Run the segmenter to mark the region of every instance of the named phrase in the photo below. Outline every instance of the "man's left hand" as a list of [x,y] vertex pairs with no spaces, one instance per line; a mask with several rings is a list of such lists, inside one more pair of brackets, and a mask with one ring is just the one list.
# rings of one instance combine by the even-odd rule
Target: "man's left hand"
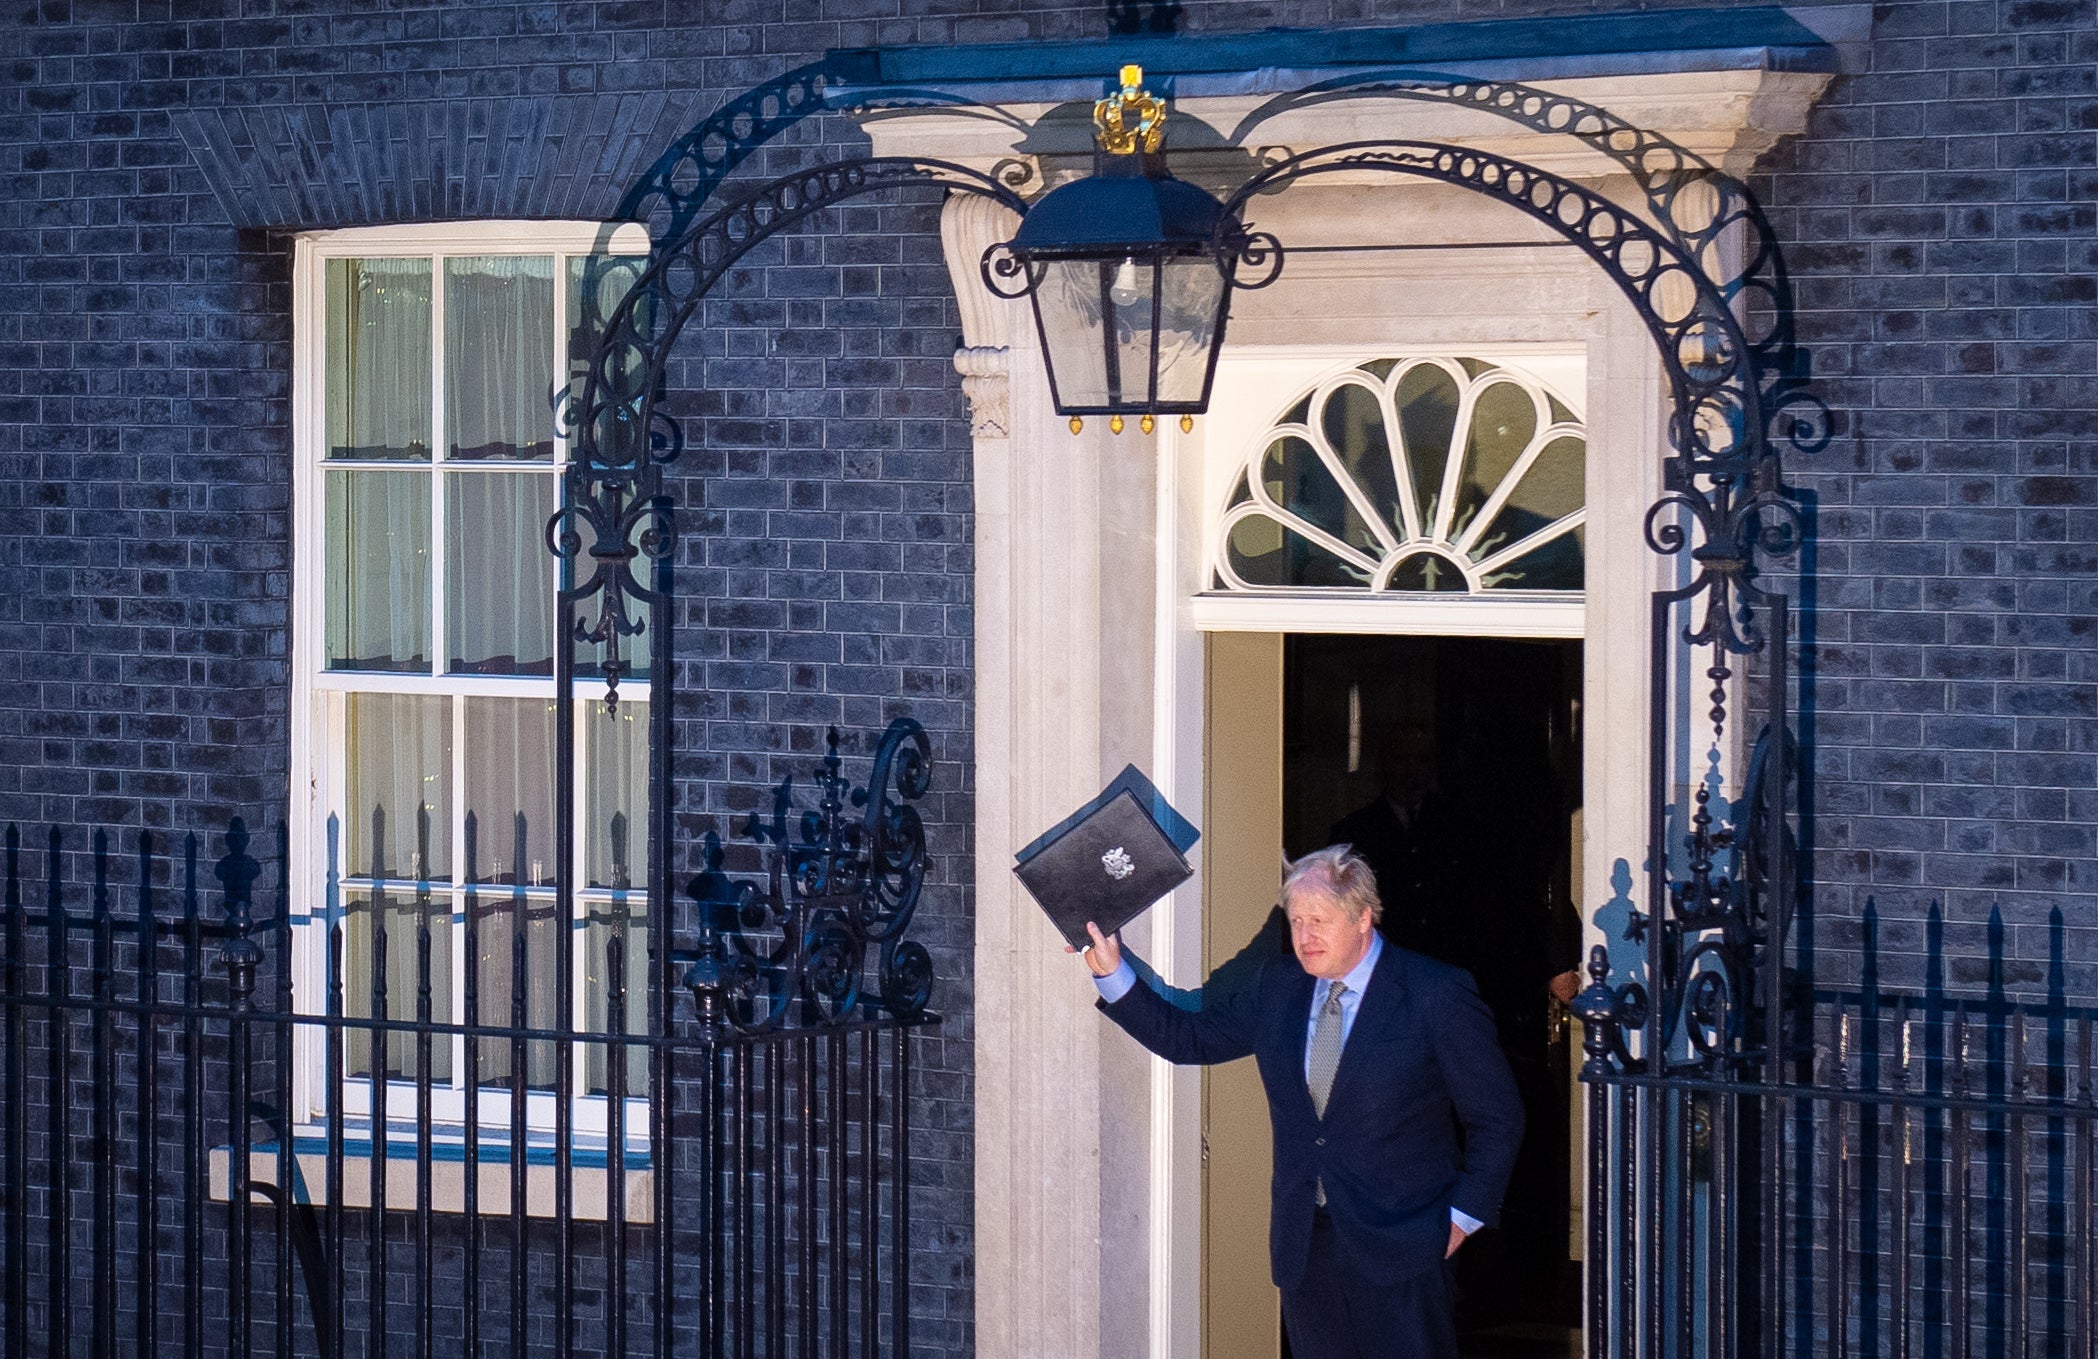
[[1445,1258],[1452,1258],[1467,1238],[1468,1234],[1462,1226],[1452,1221]]

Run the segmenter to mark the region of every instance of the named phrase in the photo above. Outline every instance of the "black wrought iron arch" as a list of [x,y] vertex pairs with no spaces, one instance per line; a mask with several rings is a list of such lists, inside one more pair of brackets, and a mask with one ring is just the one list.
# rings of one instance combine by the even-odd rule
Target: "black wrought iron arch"
[[645,175],[626,192],[614,214],[619,220],[642,221],[658,210],[669,213],[665,237],[680,237],[729,175],[753,154],[788,128],[825,108],[821,90],[828,63],[816,62],[796,67],[727,100],[662,152]]
[[[1643,210],[1511,158],[1428,141],[1356,142],[1287,156],[1253,176],[1229,198],[1229,222],[1256,197],[1314,175],[1373,169],[1446,182],[1484,194],[1542,223],[1580,248],[1616,282],[1655,341],[1672,400],[1664,496],[1648,513],[1647,540],[1662,555],[1688,553],[1693,565],[1685,586],[1655,595],[1656,658],[1673,608],[1704,598],[1704,615],[1679,633],[1691,647],[1712,646],[1714,738],[1724,734],[1730,658],[1762,652],[1766,638],[1757,618],[1783,615],[1784,599],[1755,585],[1756,559],[1788,556],[1798,536],[1774,444],[1814,447],[1826,434],[1792,339],[1789,289],[1781,254],[1752,193],[1699,156],[1594,105],[1533,87],[1409,71],[1347,76],[1269,101],[1240,122],[1234,141],[1288,107],[1378,94],[1464,105],[1578,141],[1617,164],[1641,187]],[[633,607],[663,605],[676,529],[659,470],[678,455],[682,435],[660,408],[666,359],[698,305],[729,267],[770,236],[856,195],[911,183],[940,184],[1026,211],[1010,177],[923,158],[887,157],[836,162],[774,179],[701,220],[699,210],[735,167],[791,124],[822,110],[822,65],[809,65],[732,100],[671,148],[627,199],[636,214],[667,203],[671,227],[652,248],[644,271],[604,319],[599,347],[568,395],[564,414],[573,449],[568,498],[548,535],[571,567],[587,549],[591,569],[563,591],[563,636],[599,647],[611,701],[624,668],[620,642],[643,632]],[[1724,902],[1775,888],[1753,864],[1729,876],[1714,866],[1741,849],[1700,786],[1689,831],[1689,879],[1663,886],[1634,927],[1654,924],[1671,945],[1650,947],[1647,978],[1660,995],[1651,1012],[1637,981],[1614,992],[1615,1056],[1629,1063],[1622,1028],[1645,1026],[1648,1049],[1659,1053],[1674,1036],[1693,990],[1700,1016],[1745,988],[1768,944],[1738,946],[1743,931],[1731,924],[1707,939]],[[1724,1043],[1694,1043],[1703,1062],[1740,1060],[1745,1027],[1735,1015],[1717,1024]],[[1667,877],[1660,755],[1655,756],[1655,880]],[[936,91],[902,93],[902,105],[970,103]],[[1742,262],[1729,272],[1719,246],[1738,227]],[[574,622],[574,609],[595,596],[599,612],[587,627]],[[1697,183],[1712,191],[1689,220],[1686,194]],[[1767,320],[1768,329],[1752,335],[1737,308]],[[1728,973],[1716,983],[1694,975],[1717,965]],[[652,785],[667,792],[668,769],[652,770]],[[643,557],[653,562],[651,585],[635,571]]]
[[599,343],[564,415],[578,463],[586,463],[599,478],[620,479],[638,475],[644,465],[674,458],[674,437],[655,416],[664,366],[686,323],[719,279],[752,249],[779,232],[850,199],[875,191],[915,184],[939,186],[992,199],[1021,214],[1026,202],[997,178],[957,164],[921,157],[874,157],[820,164],[773,180],[652,246],[647,266],[602,322]]
[[[922,158],[875,158],[820,165],[777,178],[661,239],[606,315],[586,318],[598,342],[563,400],[559,419],[572,444],[560,508],[546,526],[549,546],[561,563],[556,656],[557,910],[573,915],[576,772],[573,739],[579,647],[594,649],[607,705],[617,707],[621,679],[639,668],[634,639],[646,639],[649,681],[649,916],[668,925],[674,892],[672,790],[672,577],[678,532],[663,474],[683,443],[677,425],[658,408],[668,359],[704,299],[725,274],[762,242],[850,199],[898,186],[933,185],[992,198],[1019,212],[1025,204],[998,180],[954,164]],[[651,965],[651,1023],[658,1033],[668,1026],[676,989],[690,991],[702,1032],[760,1032],[779,1027],[796,1001],[819,1024],[849,1020],[861,1000],[858,974],[871,949],[878,957],[878,1000],[907,1023],[924,1017],[931,990],[931,960],[921,945],[903,938],[923,881],[924,831],[910,803],[926,791],[931,750],[916,723],[899,722],[883,737],[868,784],[857,793],[842,781],[834,747],[822,773],[824,837],[821,853],[774,837],[771,885],[740,894],[723,931],[703,905],[694,950],[663,949]],[[792,103],[771,120],[774,131],[813,109]],[[854,825],[840,814],[848,797],[867,811]],[[759,930],[778,931],[777,948],[750,943]],[[710,162],[721,175],[733,166],[724,158]]]
[[[1557,92],[1515,82],[1478,80],[1436,72],[1395,69],[1352,73],[1273,97],[1243,116],[1230,139],[1240,145],[1256,127],[1282,113],[1324,103],[1367,97],[1403,98],[1468,108],[1504,118],[1541,133],[1570,137],[1619,165],[1640,187],[1651,220],[1690,257],[1698,261],[1730,304],[1738,298],[1772,327],[1755,344],[1772,375],[1793,378],[1797,353],[1791,315],[1791,290],[1783,256],[1761,204],[1741,181],[1664,135],[1637,126],[1606,108]],[[1738,226],[1744,234],[1741,264],[1728,269],[1716,252],[1728,230]],[[1709,187],[1714,197],[1695,226],[1684,219],[1691,186]]]
[[[827,87],[836,73],[832,59],[798,66],[725,101],[664,150],[639,181],[626,192],[613,216],[620,221],[646,221],[660,212],[665,215],[664,239],[680,237],[734,172],[779,135],[811,116],[840,110],[826,99]],[[851,113],[939,108],[944,111],[969,110],[1025,128],[1016,119],[967,96],[929,89],[887,90],[878,98],[866,99],[849,107]]]
[[587,549],[592,569],[562,592],[564,603],[600,598],[598,617],[573,638],[604,650],[600,664],[613,694],[627,662],[615,652],[621,638],[641,635],[641,624],[627,612],[628,601],[653,604],[660,592],[634,574],[638,560],[664,561],[675,547],[669,504],[660,494],[656,469],[675,459],[682,442],[676,425],[659,412],[665,366],[685,328],[714,285],[755,246],[851,198],[906,185],[940,185],[954,192],[978,194],[1023,212],[1025,202],[993,177],[940,160],[901,157],[827,163],[775,179],[652,247],[647,265],[602,322],[599,342],[563,416],[572,449],[567,500],[548,528],[551,548],[572,566]]
[[[1379,140],[1343,143],[1288,157],[1255,174],[1225,201],[1227,220],[1238,220],[1253,198],[1316,176],[1370,171],[1424,178],[1464,188],[1509,206],[1555,231],[1597,263],[1626,296],[1657,345],[1670,388],[1673,413],[1670,434],[1677,461],[1670,481],[1683,481],[1694,475],[1734,477],[1759,457],[1760,394],[1748,339],[1726,301],[1681,247],[1614,202],[1563,177],[1502,156],[1427,141]],[[1673,281],[1690,290],[1689,306],[1677,310],[1662,295]],[[1260,253],[1268,243],[1256,235],[1248,248]]]
[[[1789,926],[1789,887],[1772,874],[1790,859],[1747,840],[1784,834],[1783,807],[1751,827],[1744,818],[1722,818],[1713,808],[1713,788],[1700,779],[1680,837],[1688,856],[1683,877],[1673,876],[1668,860],[1666,676],[1671,668],[1672,634],[1692,650],[1710,647],[1705,673],[1714,750],[1726,738],[1730,684],[1739,658],[1764,656],[1772,710],[1756,763],[1763,800],[1787,786],[1790,740],[1768,741],[1769,731],[1784,732],[1788,600],[1756,583],[1758,558],[1782,561],[1795,551],[1800,525],[1768,433],[1766,357],[1749,339],[1728,296],[1684,245],[1620,204],[1556,174],[1491,153],[1426,141],[1357,141],[1288,156],[1251,177],[1225,201],[1228,224],[1257,197],[1322,174],[1391,173],[1446,183],[1512,207],[1582,249],[1624,294],[1652,338],[1670,391],[1669,445],[1663,496],[1647,511],[1647,544],[1663,557],[1689,553],[1689,579],[1651,601],[1654,694],[1650,713],[1650,910],[1634,913],[1630,939],[1647,954],[1644,979],[1609,988],[1600,955],[1597,988],[1583,1000],[1596,1039],[1590,1062],[1666,1066],[1673,1047],[1688,1048],[1688,1062],[1700,1070],[1773,1062],[1783,1043],[1776,962]],[[1218,250],[1240,252],[1243,266],[1274,264],[1272,239],[1259,234],[1218,241]],[[1676,631],[1672,618],[1679,607],[1704,612]],[[1628,1029],[1642,1030],[1644,1053],[1635,1057],[1625,1037]],[[1766,1017],[1760,1030],[1750,1023],[1750,1004]]]

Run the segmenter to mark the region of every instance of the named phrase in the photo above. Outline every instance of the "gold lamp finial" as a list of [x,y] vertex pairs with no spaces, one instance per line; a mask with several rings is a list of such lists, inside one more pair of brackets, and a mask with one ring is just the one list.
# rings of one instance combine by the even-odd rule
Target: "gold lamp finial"
[[1147,153],[1155,153],[1162,142],[1166,111],[1165,102],[1142,88],[1143,71],[1140,65],[1130,64],[1122,67],[1120,73],[1121,88],[1117,93],[1096,102],[1094,113],[1097,140],[1101,148],[1112,155],[1130,155],[1140,148]]

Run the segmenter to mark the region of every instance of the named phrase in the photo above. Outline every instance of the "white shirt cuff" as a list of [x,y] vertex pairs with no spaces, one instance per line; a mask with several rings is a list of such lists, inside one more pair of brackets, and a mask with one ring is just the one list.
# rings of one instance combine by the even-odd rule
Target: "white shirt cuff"
[[1137,976],[1128,961],[1124,959],[1119,964],[1116,971],[1105,976],[1094,976],[1094,983],[1102,999],[1109,1004],[1115,1003],[1126,996],[1137,983]]
[[1476,1232],[1484,1225],[1481,1221],[1464,1213],[1453,1206],[1450,1211],[1451,1221],[1468,1235]]

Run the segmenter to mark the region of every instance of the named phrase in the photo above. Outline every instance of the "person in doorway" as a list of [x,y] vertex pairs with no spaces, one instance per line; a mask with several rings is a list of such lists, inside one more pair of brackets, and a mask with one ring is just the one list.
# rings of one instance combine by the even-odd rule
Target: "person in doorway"
[[1471,971],[1452,898],[1464,885],[1463,823],[1438,787],[1436,738],[1425,725],[1402,721],[1387,731],[1376,753],[1377,795],[1336,822],[1327,836],[1330,843],[1351,845],[1373,870],[1384,912],[1380,927],[1387,938],[1406,948]]
[[1270,1107],[1274,1147],[1269,1254],[1292,1350],[1298,1359],[1455,1359],[1456,1333],[1447,1261],[1470,1233],[1495,1221],[1522,1138],[1523,1110],[1487,1010],[1465,973],[1383,940],[1375,929],[1381,907],[1371,866],[1345,846],[1333,846],[1296,860],[1286,875],[1282,896],[1293,954],[1271,958],[1250,983],[1205,992],[1200,1010],[1180,1009],[1140,982],[1115,940],[1093,928],[1086,954],[1106,1015],[1150,1050],[1176,1063],[1216,1064],[1252,1054],[1257,1060]]

